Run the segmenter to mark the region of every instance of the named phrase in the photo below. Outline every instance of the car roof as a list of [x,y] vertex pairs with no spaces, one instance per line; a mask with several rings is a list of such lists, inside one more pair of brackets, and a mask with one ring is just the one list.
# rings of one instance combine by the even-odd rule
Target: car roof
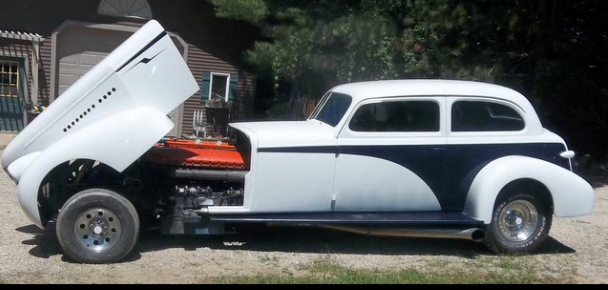
[[457,96],[480,97],[489,97],[512,102],[519,105],[529,104],[528,99],[521,94],[511,89],[496,85],[478,82],[464,81],[438,80],[395,80],[391,81],[379,81],[355,83],[338,86],[331,91],[351,95],[356,103],[364,100],[383,97],[430,96]]

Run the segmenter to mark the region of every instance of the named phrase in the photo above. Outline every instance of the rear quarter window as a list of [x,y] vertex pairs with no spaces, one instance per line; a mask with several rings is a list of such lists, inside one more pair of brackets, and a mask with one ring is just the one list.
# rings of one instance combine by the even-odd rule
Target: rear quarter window
[[496,103],[475,101],[460,101],[453,104],[452,109],[452,132],[515,132],[524,130],[526,126],[524,119],[516,110],[508,106]]

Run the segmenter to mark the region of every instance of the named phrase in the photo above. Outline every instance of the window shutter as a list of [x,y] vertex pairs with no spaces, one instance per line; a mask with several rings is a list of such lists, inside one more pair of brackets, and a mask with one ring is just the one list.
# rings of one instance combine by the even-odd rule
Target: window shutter
[[229,97],[228,100],[229,102],[233,102],[237,100],[238,98],[238,90],[239,76],[237,75],[232,75],[231,74],[230,79]]
[[211,73],[209,72],[204,72],[203,74],[201,88],[201,96],[202,102],[208,101],[210,98]]

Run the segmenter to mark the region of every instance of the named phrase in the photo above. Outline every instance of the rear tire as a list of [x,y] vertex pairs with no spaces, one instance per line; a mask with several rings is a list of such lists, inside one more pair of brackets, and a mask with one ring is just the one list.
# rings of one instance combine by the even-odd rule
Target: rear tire
[[552,224],[552,213],[544,201],[533,195],[519,193],[507,195],[497,202],[493,213],[492,222],[487,228],[484,244],[493,251],[500,254],[524,254],[531,253],[537,250],[547,238]]
[[66,255],[78,262],[92,264],[102,264],[119,262],[131,252],[138,240],[140,225],[137,212],[132,203],[122,196],[115,192],[103,189],[92,189],[78,193],[67,201],[60,212],[57,220],[56,231],[59,243]]

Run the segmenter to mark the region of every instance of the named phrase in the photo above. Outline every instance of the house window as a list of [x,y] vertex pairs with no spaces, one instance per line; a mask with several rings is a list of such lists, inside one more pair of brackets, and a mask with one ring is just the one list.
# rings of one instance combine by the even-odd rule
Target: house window
[[23,63],[20,59],[10,58],[7,59],[0,57],[0,132],[8,131],[9,132],[20,132],[24,127],[24,111],[23,107],[24,97],[24,85],[27,87]]
[[103,15],[119,17],[135,18],[146,19],[152,19],[152,12],[150,6],[146,0],[102,0],[99,5],[98,10],[98,14]]
[[227,102],[232,102],[237,98],[238,88],[238,75],[232,74],[212,72],[204,72],[202,80],[201,93],[203,102],[211,101],[216,102],[220,101]]
[[19,63],[11,61],[4,61],[0,60],[0,97],[4,97],[19,98],[19,78]]
[[229,91],[228,89],[230,85],[230,75],[228,74],[212,73],[210,81],[211,85],[210,86],[211,88],[209,100],[213,101],[216,100],[223,100],[227,102],[229,97]]

